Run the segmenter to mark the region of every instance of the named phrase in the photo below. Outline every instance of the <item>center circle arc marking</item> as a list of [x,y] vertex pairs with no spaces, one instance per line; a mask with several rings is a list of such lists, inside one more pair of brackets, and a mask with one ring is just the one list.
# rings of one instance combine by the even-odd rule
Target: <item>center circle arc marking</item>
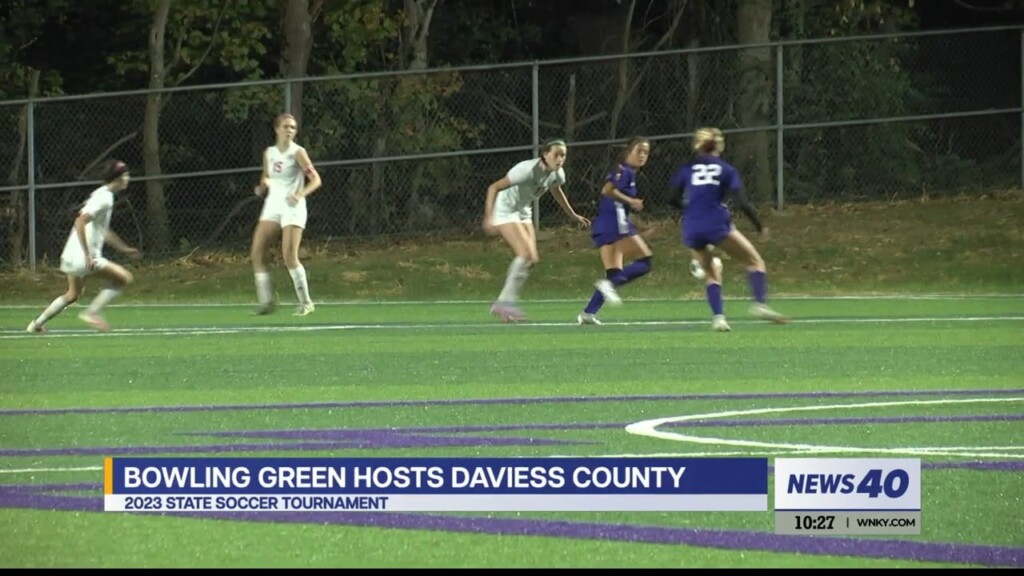
[[973,457],[1022,459],[1024,455],[992,452],[972,452],[972,450],[999,449],[1005,450],[1020,449],[1012,446],[996,447],[906,447],[896,448],[837,446],[795,443],[771,442],[700,436],[657,430],[661,426],[683,422],[708,420],[755,415],[847,409],[857,409],[883,407],[1022,402],[1024,397],[1004,398],[967,398],[932,400],[909,400],[847,404],[777,407],[727,411],[670,417],[640,421],[625,427],[626,432],[635,435],[696,444],[792,451],[810,454],[817,453],[854,453],[893,454],[919,456],[968,456]]

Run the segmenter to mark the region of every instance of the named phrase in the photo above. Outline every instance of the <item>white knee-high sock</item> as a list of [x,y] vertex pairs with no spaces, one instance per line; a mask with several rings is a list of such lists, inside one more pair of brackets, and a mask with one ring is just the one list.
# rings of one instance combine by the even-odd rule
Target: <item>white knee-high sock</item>
[[87,308],[87,312],[92,313],[98,313],[110,302],[119,295],[121,294],[121,290],[113,288],[105,288],[100,291]]
[[46,322],[59,314],[65,310],[69,303],[65,297],[62,295],[53,300],[52,302],[40,315],[35,321],[36,326],[43,326]]
[[296,268],[289,270],[294,286],[297,297],[300,303],[305,304],[310,303],[311,300],[306,272],[304,266],[300,265]]
[[271,276],[269,272],[257,272],[254,274],[258,301],[261,304],[269,304],[272,300],[272,295]]
[[517,256],[512,261],[508,269],[506,280],[503,288],[498,298],[499,302],[512,303],[517,301],[522,288],[529,274],[530,265],[527,259]]

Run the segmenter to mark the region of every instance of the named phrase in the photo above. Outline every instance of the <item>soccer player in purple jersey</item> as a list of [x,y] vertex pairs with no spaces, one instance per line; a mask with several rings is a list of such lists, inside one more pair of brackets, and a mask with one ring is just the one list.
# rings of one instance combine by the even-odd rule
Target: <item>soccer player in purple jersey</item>
[[[618,161],[609,173],[603,186],[598,212],[592,224],[592,240],[599,251],[607,278],[596,281],[594,294],[582,313],[576,318],[579,324],[601,324],[596,315],[605,302],[614,305],[621,305],[621,299],[617,292],[617,288],[645,275],[651,270],[652,251],[639,234],[630,217],[631,213],[643,211],[644,201],[639,196],[636,184],[636,171],[647,163],[651,149],[650,141],[641,137],[634,137],[627,144]],[[622,268],[626,257],[637,257],[629,265]]]
[[699,128],[693,136],[694,159],[681,167],[670,183],[675,194],[682,190],[681,202],[684,212],[682,223],[682,239],[706,273],[706,296],[712,312],[712,330],[724,332],[732,330],[725,319],[721,288],[721,268],[713,266],[713,257],[709,247],[716,246],[738,261],[745,263],[754,302],[749,310],[752,316],[778,323],[787,323],[788,319],[768,306],[765,263],[757,250],[745,236],[734,227],[729,211],[724,204],[728,199],[732,199],[754,225],[763,240],[768,232],[743,192],[741,177],[734,167],[719,157],[725,148],[724,136],[718,128]]

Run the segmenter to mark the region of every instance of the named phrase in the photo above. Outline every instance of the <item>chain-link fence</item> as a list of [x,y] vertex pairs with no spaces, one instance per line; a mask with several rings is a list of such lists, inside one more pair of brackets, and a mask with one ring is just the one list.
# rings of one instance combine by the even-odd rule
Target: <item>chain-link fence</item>
[[[57,257],[77,208],[95,186],[98,166],[107,156],[125,159],[133,169],[133,186],[115,210],[115,227],[151,255],[179,253],[202,247],[244,250],[261,206],[251,191],[258,178],[262,150],[273,143],[272,118],[286,108],[300,116],[298,141],[308,148],[325,186],[312,197],[306,238],[317,239],[466,232],[479,230],[486,188],[517,162],[535,154],[540,143],[556,136],[570,141],[566,193],[579,212],[593,215],[603,179],[624,140],[637,133],[652,139],[654,153],[638,180],[649,211],[669,213],[668,179],[689,153],[689,134],[700,125],[716,125],[728,133],[727,159],[739,167],[756,204],[781,208],[788,203],[877,200],[982,191],[1022,185],[1022,27],[1005,27],[942,32],[778,43],[491,66],[198,87],[0,103],[0,170],[0,262],[10,265]],[[537,213],[541,226],[565,221],[554,202],[545,197]],[[147,114],[157,118],[158,133],[146,134]],[[146,144],[159,139],[159,155],[145,156]]]

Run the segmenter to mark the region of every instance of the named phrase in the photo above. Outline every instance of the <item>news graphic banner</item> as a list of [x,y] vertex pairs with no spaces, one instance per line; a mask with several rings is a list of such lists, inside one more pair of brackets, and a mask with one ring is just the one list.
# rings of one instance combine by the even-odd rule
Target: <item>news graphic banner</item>
[[104,510],[125,512],[222,511],[401,511],[405,512],[508,511],[768,511],[768,463],[766,458],[288,458],[171,458],[106,458],[104,464]]
[[921,459],[837,458],[776,458],[774,483],[775,533],[783,534],[921,534]]

